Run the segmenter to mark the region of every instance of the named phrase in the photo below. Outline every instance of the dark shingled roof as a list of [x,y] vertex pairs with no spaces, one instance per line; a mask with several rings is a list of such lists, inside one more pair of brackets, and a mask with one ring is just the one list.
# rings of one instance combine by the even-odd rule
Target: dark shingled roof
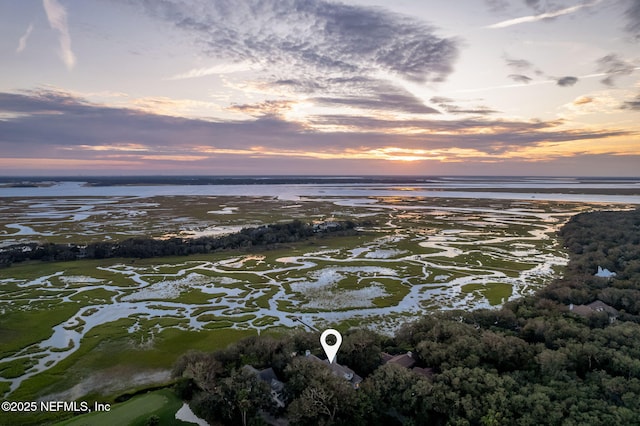
[[616,309],[605,303],[600,300],[597,300],[593,302],[586,305],[571,305],[569,308],[570,312],[586,317],[597,312],[605,312],[611,316],[615,317],[620,314]]
[[407,352],[409,353],[394,356],[388,361],[386,362],[396,364],[402,366],[406,368],[410,368],[414,366],[416,362],[412,357],[412,356],[411,352]]
[[594,311],[589,307],[585,305],[575,305],[570,311],[575,314],[583,316],[587,316],[591,315]]
[[332,372],[336,376],[341,377],[350,382],[351,382],[354,387],[358,387],[358,386],[363,380],[361,377],[348,367],[340,364],[336,361],[330,364],[328,360],[322,360],[314,355],[310,354],[305,356],[306,358],[311,360],[315,362],[319,362],[327,365]]
[[610,314],[614,315],[618,315],[618,311],[616,309],[605,303],[600,300],[597,300],[587,305],[586,305],[594,311],[601,312],[599,311],[604,311]]

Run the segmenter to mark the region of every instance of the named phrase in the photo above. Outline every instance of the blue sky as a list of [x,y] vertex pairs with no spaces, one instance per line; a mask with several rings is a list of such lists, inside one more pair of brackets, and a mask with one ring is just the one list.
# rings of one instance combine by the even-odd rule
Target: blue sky
[[203,0],[105,1],[95,0],[0,1],[0,165],[1,175],[198,174],[443,174],[637,176],[640,169],[640,2],[633,0],[554,0],[358,1],[264,0],[257,1]]

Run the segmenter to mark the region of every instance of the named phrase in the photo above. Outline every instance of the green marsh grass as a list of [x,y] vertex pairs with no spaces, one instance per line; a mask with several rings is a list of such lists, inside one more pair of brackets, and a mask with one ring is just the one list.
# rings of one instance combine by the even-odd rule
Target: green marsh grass
[[[223,294],[207,294],[195,288],[184,290],[173,301],[197,307],[193,315],[211,320],[204,331],[183,330],[189,320],[170,317],[149,320],[142,317],[133,317],[101,325],[89,331],[74,353],[51,369],[26,380],[13,396],[26,399],[71,388],[96,371],[109,371],[120,366],[127,371],[170,368],[176,357],[187,349],[213,350],[256,331],[236,329],[240,327],[265,327],[276,323],[276,316],[256,317],[251,311],[269,308],[273,297],[283,288],[290,300],[275,301],[282,313],[317,313],[318,309],[305,309],[305,295],[292,292],[288,280],[296,279],[311,280],[309,274],[326,268],[345,266],[353,267],[378,266],[395,269],[397,278],[380,278],[354,272],[345,273],[337,288],[347,290],[358,290],[380,282],[389,295],[373,299],[373,306],[386,307],[398,304],[414,285],[430,285],[424,290],[441,289],[445,295],[448,281],[497,270],[512,278],[536,264],[512,259],[507,255],[519,244],[532,244],[529,248],[552,254],[560,250],[553,240],[533,240],[531,232],[540,229],[541,220],[524,214],[500,217],[493,223],[494,213],[457,211],[412,210],[401,207],[430,206],[460,208],[490,208],[499,211],[516,207],[563,214],[577,208],[575,204],[438,198],[378,197],[381,202],[394,204],[398,210],[369,207],[336,206],[331,200],[291,202],[264,197],[184,197],[120,198],[99,209],[109,213],[78,222],[56,222],[37,228],[45,232],[55,229],[66,235],[42,238],[62,242],[103,241],[106,234],[120,240],[135,235],[157,237],[192,227],[199,230],[218,225],[251,226],[290,220],[296,216],[304,220],[355,219],[359,213],[375,213],[365,219],[377,223],[358,235],[320,237],[267,250],[239,250],[202,255],[148,259],[115,259],[16,264],[1,273],[17,280],[31,280],[61,272],[67,277],[88,277],[99,282],[81,283],[51,277],[52,288],[65,291],[56,293],[30,287],[20,288],[15,281],[2,284],[3,297],[11,300],[0,319],[0,355],[6,355],[50,337],[52,327],[74,316],[81,307],[109,302],[116,293],[100,288],[107,284],[119,287],[126,296],[137,285],[126,272],[130,267],[150,282],[179,280],[192,272],[209,277],[213,286],[242,290],[241,294],[227,303],[245,300],[245,310],[227,307]],[[459,248],[465,253],[457,258],[434,256],[440,250],[418,245],[432,236],[451,229],[460,230],[459,241],[476,245],[463,244],[447,241],[445,245]],[[473,293],[495,305],[503,302],[513,294],[510,284],[490,282],[482,287],[462,286],[463,294]],[[297,266],[276,261],[282,257],[297,256],[325,250],[335,250],[324,260],[311,260],[317,266],[281,272],[270,272],[276,268]],[[355,308],[353,316],[343,324],[352,325],[391,324],[402,320],[403,315],[361,317]],[[387,259],[369,259],[363,254],[350,262],[351,250],[362,247],[375,250],[398,250],[402,252]],[[217,261],[235,258],[248,260],[239,268],[220,266],[221,273],[210,269]],[[444,297],[420,302],[426,309],[436,309],[447,301]],[[225,207],[238,207],[231,215],[209,213]],[[22,206],[15,200],[8,203],[10,213],[17,214]],[[8,375],[19,373],[21,365],[5,366]],[[502,237],[513,238],[502,243],[482,241]],[[137,322],[141,328],[129,335],[128,328]],[[231,277],[239,282],[216,282],[222,277]],[[75,294],[76,288],[85,285],[92,288]],[[139,216],[129,217],[129,211],[145,211]],[[69,296],[72,302],[60,302],[60,295]],[[59,214],[65,207],[55,206],[50,209]],[[437,275],[447,275],[446,281],[435,281]],[[281,326],[268,328],[284,332]],[[0,389],[8,385],[0,380]],[[25,218],[24,225],[34,225]],[[396,228],[386,226],[389,220]],[[183,269],[190,269],[174,278]]]
[[488,283],[484,284],[469,284],[462,286],[462,293],[480,293],[488,301],[491,306],[495,306],[506,302],[513,293],[512,285],[504,283]]
[[28,346],[39,342],[48,338],[52,335],[52,328],[76,314],[81,305],[77,303],[59,303],[42,310],[33,309],[26,311],[11,312],[0,316],[0,356],[6,356]]

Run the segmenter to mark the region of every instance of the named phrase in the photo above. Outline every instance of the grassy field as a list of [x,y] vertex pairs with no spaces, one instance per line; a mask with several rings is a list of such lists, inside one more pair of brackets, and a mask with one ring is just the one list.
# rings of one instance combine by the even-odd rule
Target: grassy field
[[111,426],[116,425],[145,426],[148,420],[153,416],[157,417],[160,425],[192,425],[192,423],[187,423],[176,419],[175,414],[182,406],[182,401],[170,390],[166,389],[148,393],[134,397],[125,402],[113,405],[108,412],[95,412],[79,416],[62,422],[56,423],[56,426]]

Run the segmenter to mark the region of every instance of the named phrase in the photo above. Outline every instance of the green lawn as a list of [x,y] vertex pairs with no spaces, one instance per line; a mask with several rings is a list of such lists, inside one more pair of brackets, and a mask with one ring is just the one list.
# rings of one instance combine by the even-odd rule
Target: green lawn
[[192,425],[192,423],[187,423],[176,419],[175,414],[181,407],[183,403],[171,390],[163,389],[134,397],[128,401],[112,405],[109,412],[94,412],[75,417],[56,424],[56,426],[113,426],[118,425],[143,426],[151,416],[157,416],[160,420],[159,425]]

